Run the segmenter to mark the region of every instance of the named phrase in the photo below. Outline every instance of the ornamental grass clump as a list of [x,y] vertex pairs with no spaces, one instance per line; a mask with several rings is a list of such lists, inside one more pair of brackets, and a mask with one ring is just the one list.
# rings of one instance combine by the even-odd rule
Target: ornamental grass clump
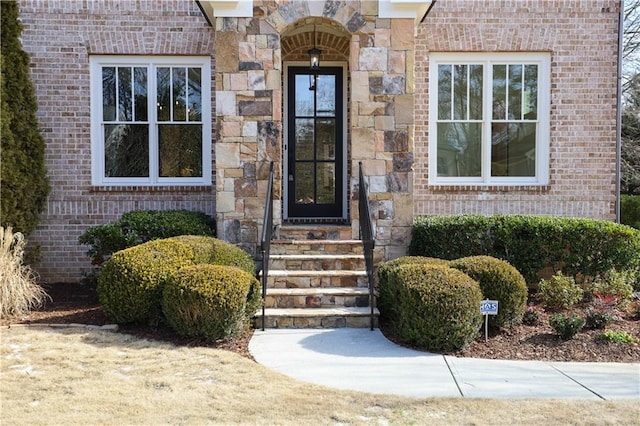
[[41,307],[49,296],[36,282],[36,274],[27,266],[23,265],[24,248],[26,243],[23,234],[19,232],[14,234],[11,227],[0,227],[0,318],[22,315],[32,310]]

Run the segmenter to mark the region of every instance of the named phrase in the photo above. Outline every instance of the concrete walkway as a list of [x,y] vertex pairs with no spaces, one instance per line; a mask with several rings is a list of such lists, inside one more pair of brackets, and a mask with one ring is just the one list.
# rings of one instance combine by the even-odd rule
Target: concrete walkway
[[296,379],[307,382],[340,389],[415,397],[530,398],[594,399],[599,400],[622,399],[640,399],[640,363],[579,363],[532,361],[511,361],[465,358],[420,352],[399,346],[386,339],[379,330],[342,328],[338,329],[269,329],[265,331],[256,331],[249,345],[249,350],[258,363]]

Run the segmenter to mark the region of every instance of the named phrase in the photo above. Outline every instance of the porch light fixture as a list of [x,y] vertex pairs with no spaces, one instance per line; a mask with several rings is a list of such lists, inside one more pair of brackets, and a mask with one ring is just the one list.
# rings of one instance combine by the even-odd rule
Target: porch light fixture
[[320,60],[321,50],[316,47],[316,28],[314,24],[313,40],[314,42],[314,47],[308,50],[310,66],[311,71],[317,71],[320,67]]
[[310,83],[309,90],[314,91],[316,87],[317,76],[316,72],[320,69],[320,60],[321,50],[316,47],[316,28],[314,24],[313,40],[314,42],[314,47],[308,50],[309,58],[310,69],[311,73],[309,76]]

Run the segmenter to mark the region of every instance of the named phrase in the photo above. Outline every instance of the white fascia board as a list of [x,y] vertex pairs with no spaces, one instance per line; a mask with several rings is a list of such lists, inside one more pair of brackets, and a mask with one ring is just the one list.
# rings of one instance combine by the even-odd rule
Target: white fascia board
[[412,18],[416,20],[416,24],[418,24],[428,9],[432,2],[431,1],[417,0],[379,0],[379,7],[378,13],[380,18]]
[[202,9],[211,23],[214,17],[253,17],[253,0],[237,0],[233,1],[229,0],[199,0]]

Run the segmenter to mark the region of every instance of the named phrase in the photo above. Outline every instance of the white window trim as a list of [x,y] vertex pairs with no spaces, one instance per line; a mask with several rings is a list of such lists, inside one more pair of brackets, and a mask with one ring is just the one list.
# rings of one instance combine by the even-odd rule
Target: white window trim
[[[538,186],[549,185],[550,121],[550,55],[546,53],[531,53],[527,52],[511,53],[490,53],[431,53],[429,57],[429,151],[429,185],[474,186]],[[491,119],[490,114],[492,110],[491,97],[486,95],[492,93],[492,67],[493,63],[502,64],[538,64],[538,126],[536,134],[536,172],[534,177],[491,177]],[[437,126],[438,104],[438,68],[439,64],[482,64],[484,72],[483,83],[482,159],[482,173],[480,177],[442,177],[437,175]]]
[[[127,56],[95,55],[90,57],[91,135],[92,186],[208,186],[212,184],[212,148],[211,141],[212,137],[211,120],[211,57],[195,56],[184,57],[178,56]],[[103,109],[102,88],[102,66],[144,66],[149,67],[148,80],[148,106],[150,149],[150,157],[149,162],[150,178],[123,178],[105,177],[104,146],[102,124]],[[154,71],[156,66],[174,66],[179,67],[198,66],[202,67],[201,88],[203,134],[202,139],[202,177],[180,177],[164,178],[159,176],[157,132],[156,89],[156,76]]]

